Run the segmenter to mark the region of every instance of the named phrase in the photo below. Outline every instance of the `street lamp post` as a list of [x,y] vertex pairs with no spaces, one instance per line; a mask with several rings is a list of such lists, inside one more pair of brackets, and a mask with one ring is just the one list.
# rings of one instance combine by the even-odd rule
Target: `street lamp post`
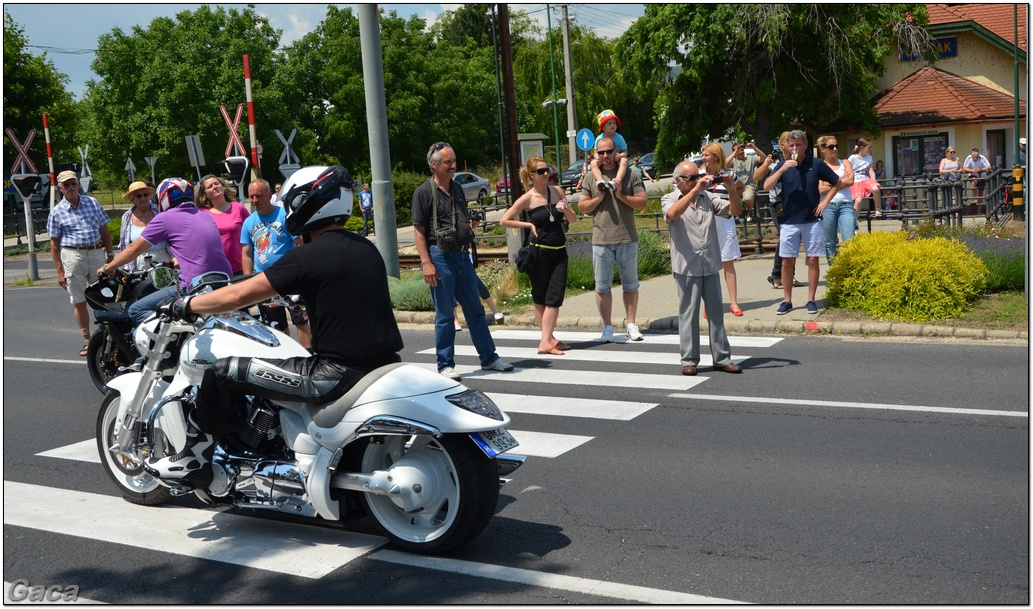
[[563,166],[561,160],[561,151],[558,121],[558,107],[555,66],[553,48],[553,42],[551,26],[551,10],[548,4],[546,5],[547,15],[548,38],[550,57],[550,64],[552,76],[552,96],[551,105],[553,109],[554,127],[554,134],[556,149],[557,171],[560,171]]

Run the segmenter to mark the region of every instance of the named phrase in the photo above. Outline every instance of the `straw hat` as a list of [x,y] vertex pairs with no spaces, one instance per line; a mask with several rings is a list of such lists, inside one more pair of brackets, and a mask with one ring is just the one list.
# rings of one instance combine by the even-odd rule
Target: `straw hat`
[[134,194],[140,191],[145,191],[149,195],[153,194],[155,190],[142,181],[134,181],[129,187],[127,192],[122,197],[127,201],[132,201]]

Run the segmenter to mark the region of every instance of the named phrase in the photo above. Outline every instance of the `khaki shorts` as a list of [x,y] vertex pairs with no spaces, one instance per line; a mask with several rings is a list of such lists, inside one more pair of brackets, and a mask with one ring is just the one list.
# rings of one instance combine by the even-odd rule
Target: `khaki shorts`
[[72,306],[85,301],[84,290],[91,283],[97,279],[96,273],[98,269],[105,264],[107,260],[104,248],[99,248],[91,250],[80,250],[62,247],[60,253],[61,260],[66,278],[66,289],[69,293]]

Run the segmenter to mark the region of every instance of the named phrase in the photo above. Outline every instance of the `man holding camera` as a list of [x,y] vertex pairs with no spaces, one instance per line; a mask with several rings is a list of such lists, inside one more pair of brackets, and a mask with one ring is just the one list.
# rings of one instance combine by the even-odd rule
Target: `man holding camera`
[[[756,181],[753,176],[756,170],[766,159],[767,155],[755,146],[754,142],[749,142],[735,144],[731,155],[727,156],[726,163],[744,185],[745,189],[742,194],[742,205],[746,212],[746,221],[750,221],[753,212],[756,193]],[[747,147],[756,154],[750,155],[746,154]]]
[[473,241],[473,230],[479,222],[470,219],[463,189],[453,179],[456,169],[456,156],[449,143],[439,142],[430,147],[426,158],[433,176],[414,191],[412,204],[415,244],[420,257],[424,281],[429,285],[435,307],[435,346],[439,373],[451,379],[460,380],[454,362],[455,342],[454,311],[457,299],[463,309],[473,343],[479,356],[482,370],[510,371],[514,367],[499,358],[485,318],[478,292],[476,275],[468,250]]

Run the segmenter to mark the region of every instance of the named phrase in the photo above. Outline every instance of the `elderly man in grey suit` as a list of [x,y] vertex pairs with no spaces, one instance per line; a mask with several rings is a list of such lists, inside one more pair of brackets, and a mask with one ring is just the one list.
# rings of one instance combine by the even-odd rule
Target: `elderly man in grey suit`
[[[732,361],[729,341],[724,329],[722,291],[719,273],[722,267],[715,215],[727,218],[742,212],[738,191],[732,187],[731,176],[701,176],[697,166],[691,162],[682,162],[674,169],[674,190],[661,198],[664,216],[669,228],[672,268],[679,296],[679,327],[682,374],[695,377],[700,359],[700,337],[699,304],[703,301],[709,325],[709,340],[715,370],[731,373],[741,373],[743,369]],[[727,201],[708,191],[718,178],[724,181],[729,197]]]

